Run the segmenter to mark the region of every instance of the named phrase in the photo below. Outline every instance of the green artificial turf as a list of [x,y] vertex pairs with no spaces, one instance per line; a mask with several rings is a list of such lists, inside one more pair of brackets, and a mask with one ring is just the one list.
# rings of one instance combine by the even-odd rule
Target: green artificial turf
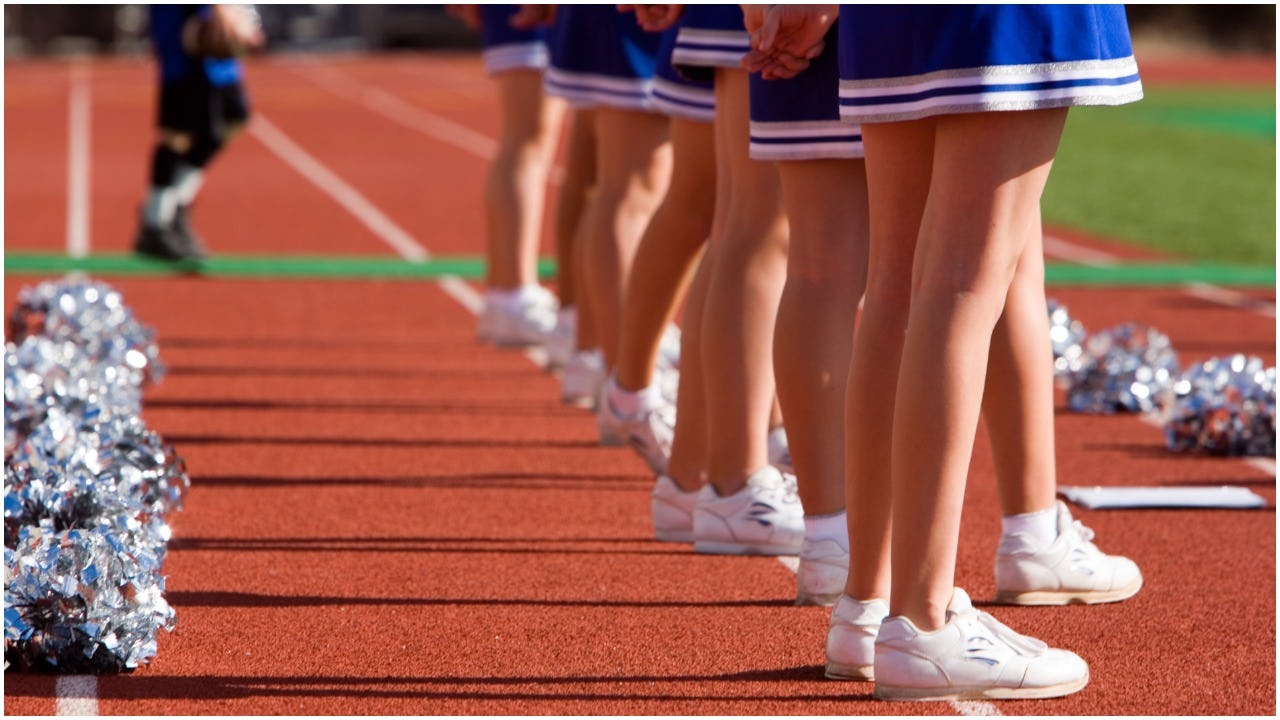
[[1180,257],[1273,266],[1276,258],[1276,161],[1274,88],[1147,88],[1144,100],[1128,106],[1076,108],[1070,112],[1059,153],[1045,193],[1043,208],[1045,222],[1122,240]]

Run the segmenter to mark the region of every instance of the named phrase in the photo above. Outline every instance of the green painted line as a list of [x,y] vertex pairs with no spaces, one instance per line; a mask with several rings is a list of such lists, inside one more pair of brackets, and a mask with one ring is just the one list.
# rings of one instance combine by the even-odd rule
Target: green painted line
[[1166,286],[1196,283],[1237,287],[1276,287],[1275,267],[1206,263],[1144,263],[1132,262],[1106,266],[1091,266],[1055,263],[1046,264],[1046,283],[1052,285],[1126,286]]
[[1188,108],[1162,108],[1149,111],[1147,115],[1157,121],[1207,131],[1251,135],[1274,139],[1276,132],[1276,117],[1274,112],[1241,110],[1215,110]]
[[[211,277],[268,278],[437,279],[448,275],[468,279],[482,279],[486,268],[483,259],[477,256],[439,256],[427,261],[416,263],[393,257],[354,256],[262,255],[216,255],[203,262],[166,262],[129,254],[98,254],[78,259],[59,254],[19,252],[5,253],[4,266],[6,274],[55,274],[75,271],[106,276],[162,276],[192,274]],[[554,275],[554,260],[539,260],[538,273],[546,277]]]
[[[47,275],[78,271],[93,275],[125,277],[133,276],[160,277],[195,273],[207,277],[286,279],[290,278],[431,280],[450,275],[475,281],[484,277],[484,260],[478,256],[438,256],[424,262],[416,263],[393,257],[355,256],[265,255],[217,255],[201,264],[168,263],[128,254],[98,254],[77,260],[58,253],[11,252],[5,253],[4,268],[6,275]],[[1276,287],[1276,268],[1212,263],[1145,263],[1133,262],[1101,267],[1058,263],[1049,263],[1046,268],[1046,283],[1053,285],[1127,286],[1164,286],[1199,283],[1239,287]],[[554,259],[544,258],[539,261],[539,274],[543,277],[555,276]]]

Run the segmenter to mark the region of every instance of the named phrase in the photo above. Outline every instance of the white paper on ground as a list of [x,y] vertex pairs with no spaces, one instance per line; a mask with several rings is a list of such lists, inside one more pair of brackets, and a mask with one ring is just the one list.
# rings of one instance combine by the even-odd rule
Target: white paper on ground
[[1142,508],[1258,508],[1267,506],[1265,499],[1247,488],[1235,486],[1181,487],[1096,487],[1059,487],[1058,492],[1069,500],[1088,509]]

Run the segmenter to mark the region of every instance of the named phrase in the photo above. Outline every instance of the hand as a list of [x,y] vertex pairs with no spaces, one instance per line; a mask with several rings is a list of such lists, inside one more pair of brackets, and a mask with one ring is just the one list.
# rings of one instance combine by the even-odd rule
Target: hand
[[619,5],[618,9],[622,12],[634,11],[636,15],[638,24],[645,30],[651,32],[662,32],[674,25],[682,14],[684,8],[684,4],[649,4],[645,5]]
[[[759,72],[764,80],[788,79],[793,78],[808,68],[811,63],[811,58],[796,57],[786,52],[776,51],[771,54],[753,50],[744,55],[741,65],[750,72]],[[822,48],[821,44],[816,50],[815,55],[821,53]]]
[[838,17],[838,7],[833,5],[773,5],[766,8],[758,28],[751,32],[751,43],[753,48],[768,53],[777,50],[799,58],[812,58],[821,53],[823,37]]
[[823,37],[837,17],[836,5],[771,5],[767,6],[744,6],[744,25],[751,35],[752,51],[743,57],[742,66],[753,72],[760,72],[763,79],[783,79],[793,77],[807,68],[811,60],[821,54],[825,47]]
[[523,30],[530,30],[542,25],[549,25],[554,22],[557,6],[553,4],[536,4],[534,5],[521,5],[519,10],[509,18],[509,23],[512,28]]
[[446,12],[450,15],[460,20],[470,29],[474,31],[479,30],[479,12],[477,6],[472,4],[451,4],[446,6]]
[[239,5],[214,5],[207,17],[193,16],[183,28],[183,43],[186,50],[193,55],[227,59],[239,56],[261,48],[265,42],[258,15],[254,9]]

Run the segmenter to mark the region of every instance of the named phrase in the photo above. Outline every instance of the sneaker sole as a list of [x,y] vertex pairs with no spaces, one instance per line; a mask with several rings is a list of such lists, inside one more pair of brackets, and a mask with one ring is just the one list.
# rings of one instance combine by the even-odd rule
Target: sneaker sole
[[967,700],[994,699],[1039,699],[1060,697],[1074,693],[1085,687],[1089,681],[1089,675],[1081,679],[1042,688],[1014,688],[992,687],[957,688],[919,688],[887,686],[879,682],[874,686],[873,694],[875,698],[885,700],[916,701]]
[[825,668],[825,677],[836,680],[874,681],[873,665],[857,665],[827,661]]
[[568,405],[584,409],[591,410],[595,408],[595,402],[594,398],[588,395],[579,396],[573,395],[565,395],[561,394],[561,400],[562,404]]
[[1027,606],[1059,606],[1073,604],[1098,604],[1118,602],[1134,596],[1142,587],[1143,582],[1140,577],[1137,581],[1121,589],[1106,591],[997,591],[994,601],[999,604]]
[[705,554],[730,555],[759,555],[766,556],[799,555],[800,547],[787,546],[745,545],[740,543],[695,541],[694,548],[694,553]]

